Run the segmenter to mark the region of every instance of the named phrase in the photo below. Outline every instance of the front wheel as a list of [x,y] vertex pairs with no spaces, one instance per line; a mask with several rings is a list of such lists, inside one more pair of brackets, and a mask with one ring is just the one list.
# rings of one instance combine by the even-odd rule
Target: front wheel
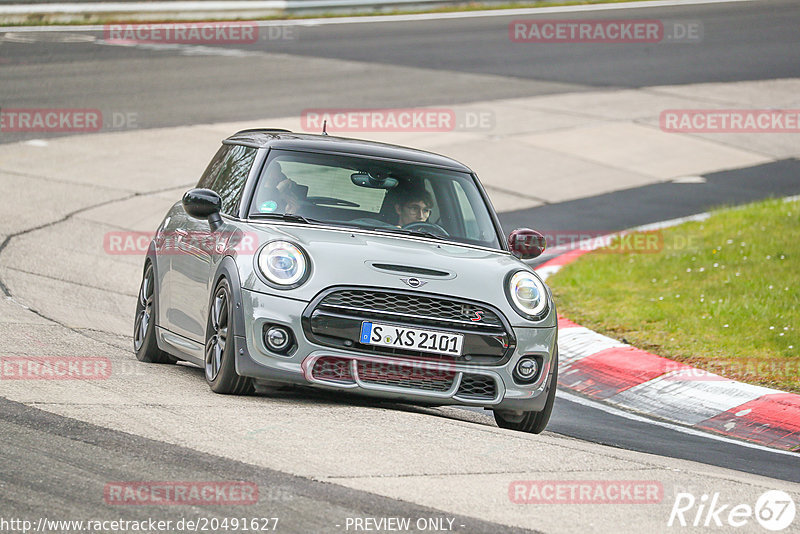
[[232,309],[232,301],[230,285],[226,278],[222,278],[216,287],[209,311],[205,349],[205,378],[212,391],[222,394],[234,394],[238,395],[251,393],[253,389],[252,379],[238,375],[235,370],[234,316]]
[[494,411],[495,420],[498,426],[502,428],[537,434],[543,432],[549,423],[555,399],[557,386],[558,364],[557,353],[553,363],[554,367],[549,389],[543,411],[537,412],[523,412],[521,419],[516,418],[512,420],[504,416],[502,412]]
[[150,363],[175,363],[175,359],[158,347],[155,332],[155,321],[157,306],[157,296],[155,288],[155,277],[153,265],[149,261],[146,265],[137,300],[133,339],[135,353],[138,360]]

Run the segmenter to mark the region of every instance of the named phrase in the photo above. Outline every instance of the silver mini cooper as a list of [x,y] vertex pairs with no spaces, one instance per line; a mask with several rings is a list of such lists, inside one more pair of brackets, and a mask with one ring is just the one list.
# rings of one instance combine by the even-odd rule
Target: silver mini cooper
[[272,129],[242,130],[224,141],[196,186],[168,211],[148,248],[135,318],[134,347],[138,360],[157,363],[190,362],[204,368],[207,382],[216,393],[243,394],[253,392],[255,383],[290,383],[418,404],[478,406],[493,410],[498,426],[536,433],[546,428],[555,398],[558,359],[556,310],[549,289],[523,260],[537,257],[544,249],[544,238],[534,230],[517,229],[506,239],[487,196],[476,175],[464,165],[441,155],[385,144]]

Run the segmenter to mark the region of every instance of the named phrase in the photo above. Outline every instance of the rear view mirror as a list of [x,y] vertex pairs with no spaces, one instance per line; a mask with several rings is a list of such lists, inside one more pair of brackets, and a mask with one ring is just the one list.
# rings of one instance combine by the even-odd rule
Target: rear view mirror
[[362,172],[358,172],[351,175],[351,180],[353,184],[362,187],[378,189],[394,189],[399,183],[397,179],[391,177],[378,175]]

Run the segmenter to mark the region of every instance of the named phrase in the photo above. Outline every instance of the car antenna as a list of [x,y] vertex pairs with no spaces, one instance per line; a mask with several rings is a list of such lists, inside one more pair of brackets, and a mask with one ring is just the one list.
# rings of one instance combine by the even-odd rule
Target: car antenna
[[327,136],[328,134],[326,130],[326,128],[327,120],[324,120],[323,124],[322,135],[323,135]]

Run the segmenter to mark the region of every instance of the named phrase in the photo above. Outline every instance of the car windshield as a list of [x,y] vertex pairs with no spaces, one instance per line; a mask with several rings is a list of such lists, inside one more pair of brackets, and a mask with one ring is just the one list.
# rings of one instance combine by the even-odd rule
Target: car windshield
[[250,208],[250,218],[280,219],[310,224],[321,223],[331,225],[362,228],[390,233],[401,233],[501,249],[491,216],[471,174],[411,163],[381,160],[362,157],[278,150],[272,150],[259,179]]

